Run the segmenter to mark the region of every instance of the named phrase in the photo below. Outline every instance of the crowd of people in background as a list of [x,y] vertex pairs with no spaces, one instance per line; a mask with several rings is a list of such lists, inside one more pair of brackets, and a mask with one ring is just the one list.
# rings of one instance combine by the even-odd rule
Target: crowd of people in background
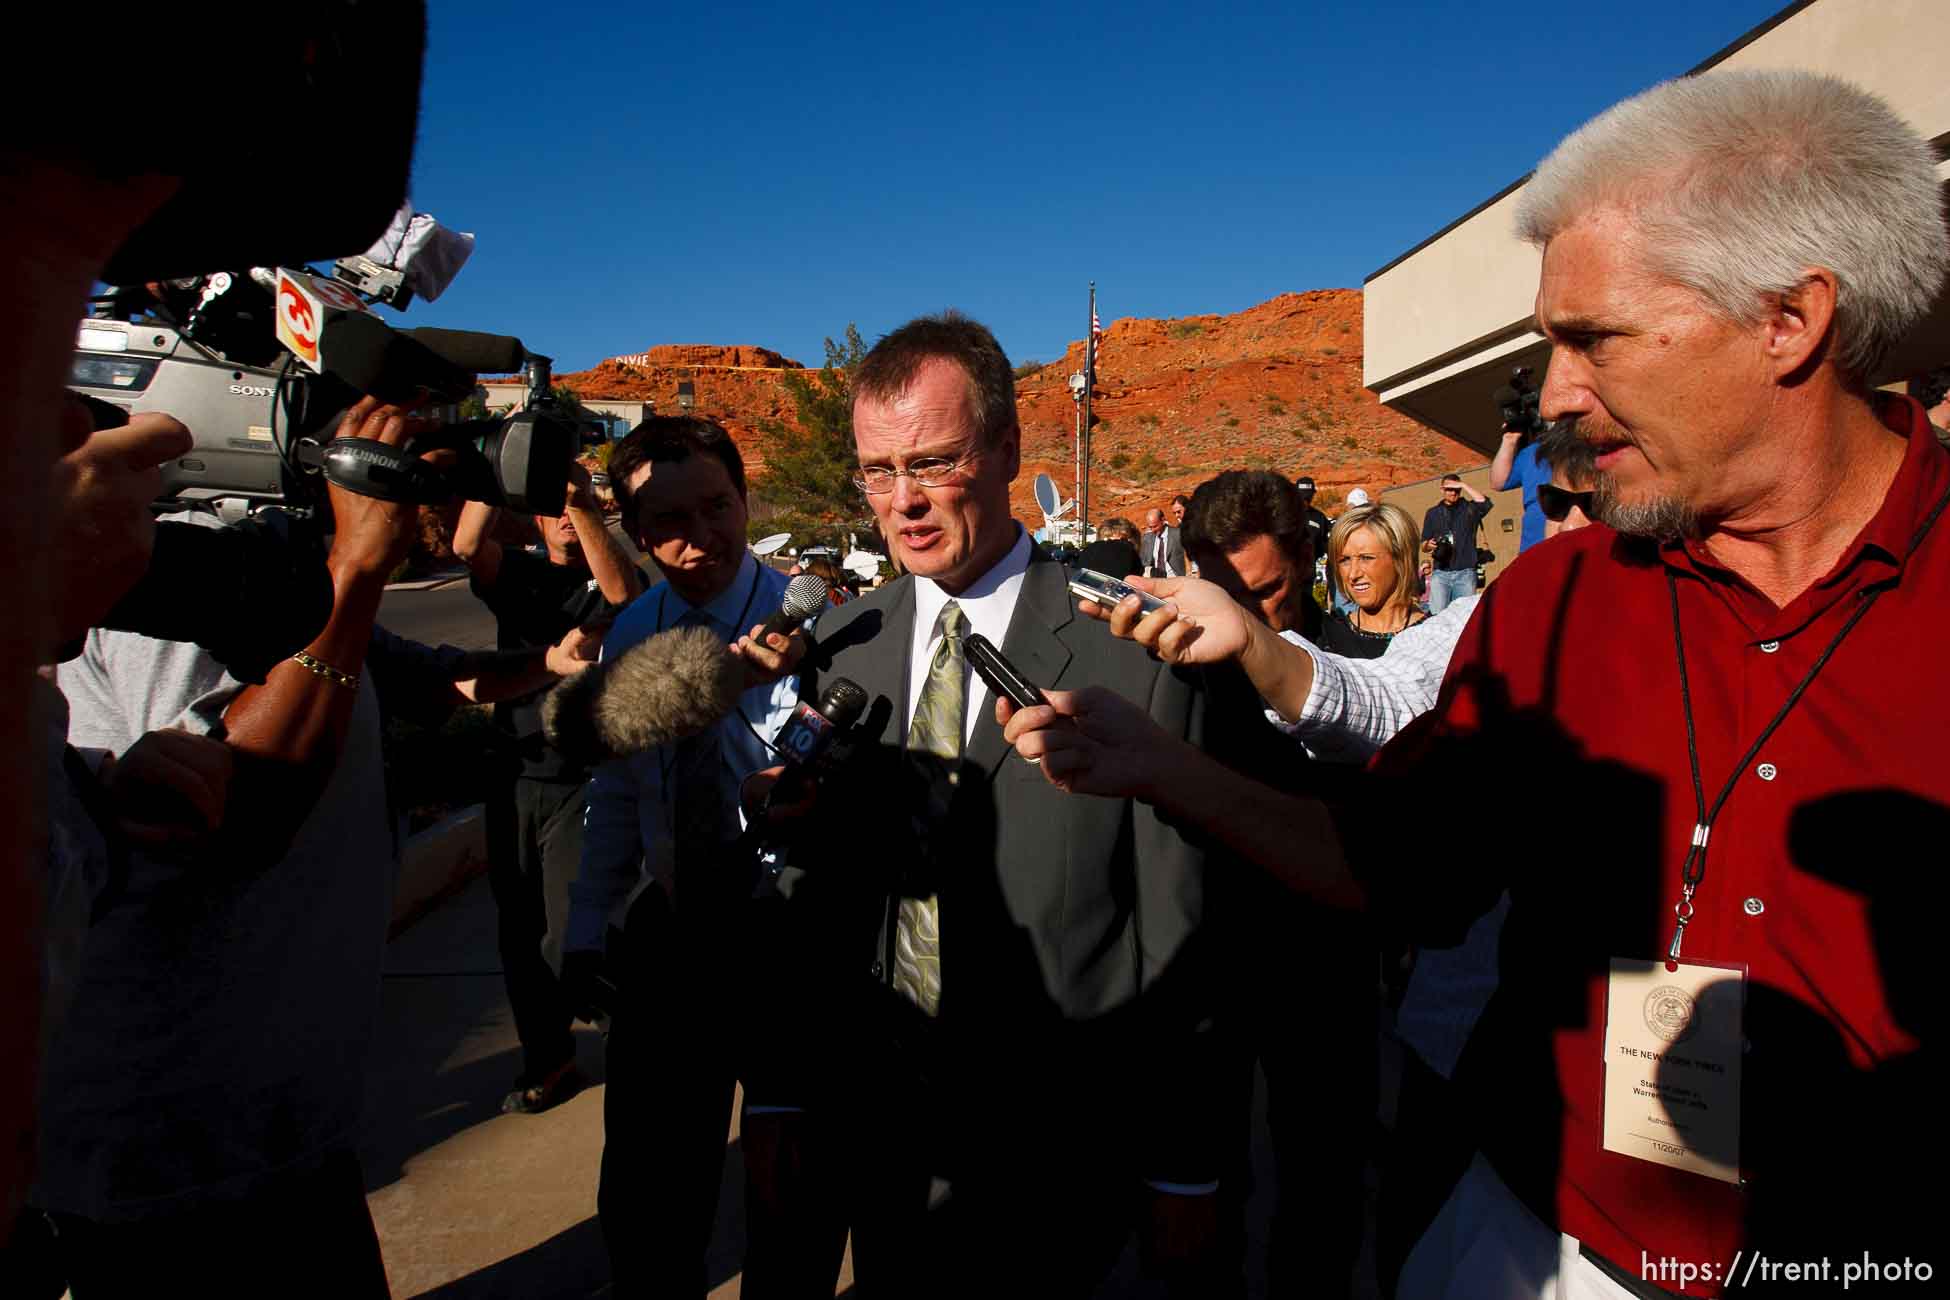
[[[1650,1297],[1682,1290],[1661,1260],[1923,1258],[1935,1205],[1913,1187],[1941,1146],[1931,927],[1942,892],[1928,854],[1950,816],[1950,779],[1933,755],[1950,717],[1932,658],[1950,589],[1942,371],[1906,395],[1877,388],[1885,361],[1938,296],[1950,261],[1934,150],[1864,91],[1812,74],[1713,71],[1626,100],[1557,146],[1519,196],[1518,232],[1542,251],[1535,324],[1552,349],[1537,431],[1505,430],[1488,478],[1523,495],[1522,555],[1483,585],[1485,494],[1452,473],[1421,519],[1357,487],[1329,519],[1312,478],[1228,468],[1136,520],[1110,518],[1066,568],[1011,513],[1023,445],[1011,362],[984,325],[951,311],[889,331],[850,374],[857,485],[899,577],[860,591],[826,554],[794,557],[829,593],[816,616],[768,628],[792,576],[752,554],[745,462],[725,428],[704,416],[652,416],[614,445],[605,487],[658,581],[644,582],[578,472],[533,552],[501,540],[491,508],[467,505],[454,544],[498,629],[492,653],[413,644],[377,626],[378,598],[417,526],[412,505],[330,488],[329,617],[307,646],[248,681],[205,648],[100,628],[104,604],[143,573],[158,466],[186,446],[180,424],[152,417],[112,429],[72,402],[48,496],[101,546],[60,560],[35,690],[51,829],[35,912],[33,1175],[11,1183],[0,1289],[24,1297],[124,1297],[200,1280],[221,1293],[389,1294],[354,1148],[397,850],[381,784],[381,723],[487,702],[516,761],[488,800],[499,946],[523,1057],[501,1109],[544,1112],[578,1088],[572,1023],[606,1025],[605,1152],[592,1178],[617,1296],[702,1296],[739,1086],[749,1298],[831,1296],[849,1238],[859,1296],[1091,1295],[1129,1242],[1171,1296],[1242,1295],[1256,1078],[1262,1079],[1276,1186],[1265,1273],[1271,1295],[1348,1295],[1366,1241],[1381,1292],[1398,1297]],[[685,639],[704,642],[724,703],[706,723],[591,762],[568,755],[545,726],[544,692]],[[338,428],[381,448],[409,448],[421,424],[404,406],[364,398]],[[83,185],[68,213],[108,247],[127,232]],[[1138,592],[1108,605],[1072,592],[1076,566],[1127,580]],[[1389,1131],[1378,1129],[1384,1033],[1404,1061]]]

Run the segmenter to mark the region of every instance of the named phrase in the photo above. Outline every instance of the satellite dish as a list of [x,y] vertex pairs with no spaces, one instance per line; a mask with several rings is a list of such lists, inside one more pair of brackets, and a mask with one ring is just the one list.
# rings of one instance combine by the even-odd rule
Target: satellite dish
[[856,550],[846,556],[842,567],[863,581],[869,581],[878,574],[882,557],[873,553]]
[[792,533],[779,533],[766,537],[751,545],[750,549],[755,556],[763,558],[772,555],[786,546],[792,539]]
[[1046,519],[1056,515],[1060,509],[1060,497],[1050,474],[1039,472],[1035,477],[1033,486],[1034,496]]

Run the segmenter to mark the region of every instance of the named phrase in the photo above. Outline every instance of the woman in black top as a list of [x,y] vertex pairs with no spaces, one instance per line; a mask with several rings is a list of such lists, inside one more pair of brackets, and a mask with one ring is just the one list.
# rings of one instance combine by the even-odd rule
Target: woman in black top
[[1395,634],[1424,620],[1417,598],[1419,531],[1410,516],[1390,503],[1360,506],[1343,513],[1328,535],[1328,580],[1355,604],[1351,613],[1334,612],[1323,624],[1320,646],[1327,651],[1350,658],[1379,658]]

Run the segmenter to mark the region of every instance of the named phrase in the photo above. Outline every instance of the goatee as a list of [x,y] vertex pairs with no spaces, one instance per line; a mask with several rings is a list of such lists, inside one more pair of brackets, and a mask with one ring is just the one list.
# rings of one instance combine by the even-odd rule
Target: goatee
[[1698,513],[1686,502],[1672,497],[1655,497],[1649,500],[1628,502],[1620,499],[1615,475],[1599,470],[1592,479],[1592,516],[1622,534],[1649,538],[1663,543],[1696,538],[1701,534]]

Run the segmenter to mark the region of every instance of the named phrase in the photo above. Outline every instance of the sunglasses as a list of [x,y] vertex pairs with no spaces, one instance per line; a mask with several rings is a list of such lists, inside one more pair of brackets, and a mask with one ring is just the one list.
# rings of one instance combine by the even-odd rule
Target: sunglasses
[[1573,505],[1589,518],[1592,514],[1592,498],[1594,494],[1590,491],[1575,492],[1562,489],[1550,484],[1539,484],[1537,493],[1539,506],[1545,518],[1553,522],[1560,522],[1565,519]]

